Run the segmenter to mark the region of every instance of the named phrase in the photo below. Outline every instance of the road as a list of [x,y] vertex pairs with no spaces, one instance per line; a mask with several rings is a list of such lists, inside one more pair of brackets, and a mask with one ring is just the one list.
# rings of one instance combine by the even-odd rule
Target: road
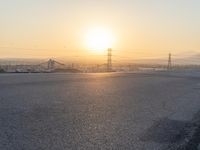
[[200,78],[181,75],[172,75],[156,73],[110,73],[88,74],[58,74],[4,74],[0,75],[0,150],[51,150],[84,149],[110,149],[161,150],[170,149],[173,145],[181,142],[186,137],[185,129],[200,109]]

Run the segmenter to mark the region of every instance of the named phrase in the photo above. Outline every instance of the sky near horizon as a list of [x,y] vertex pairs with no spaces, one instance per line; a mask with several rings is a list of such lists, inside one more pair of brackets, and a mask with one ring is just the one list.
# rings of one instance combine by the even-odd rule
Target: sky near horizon
[[111,33],[114,40],[111,47],[116,54],[116,58],[143,58],[160,57],[164,56],[169,52],[180,54],[189,52],[196,53],[200,52],[200,0],[0,0],[0,58],[10,57],[21,58],[39,58],[56,57],[69,58],[82,57],[90,59],[92,51],[86,46],[85,35],[92,29],[98,27],[106,29]]

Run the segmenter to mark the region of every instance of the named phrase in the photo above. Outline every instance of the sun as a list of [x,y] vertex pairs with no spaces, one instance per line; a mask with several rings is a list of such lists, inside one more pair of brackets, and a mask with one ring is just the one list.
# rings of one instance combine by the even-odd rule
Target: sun
[[95,28],[91,29],[87,32],[86,37],[86,41],[87,47],[91,50],[95,52],[102,52],[106,51],[106,49],[111,47],[112,45],[113,40],[111,32],[110,32],[107,30],[103,28]]

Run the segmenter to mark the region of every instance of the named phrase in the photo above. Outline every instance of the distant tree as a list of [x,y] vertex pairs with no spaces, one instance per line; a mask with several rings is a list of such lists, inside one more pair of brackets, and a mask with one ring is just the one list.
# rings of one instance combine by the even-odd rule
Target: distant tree
[[5,73],[5,70],[0,68],[0,73]]

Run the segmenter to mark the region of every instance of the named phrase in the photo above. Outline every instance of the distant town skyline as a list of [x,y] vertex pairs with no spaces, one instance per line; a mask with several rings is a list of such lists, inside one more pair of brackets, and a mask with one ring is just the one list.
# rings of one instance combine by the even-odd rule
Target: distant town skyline
[[[74,59],[81,60],[93,60],[97,59],[102,60],[106,52],[106,46],[112,47],[115,55],[115,59],[137,59],[166,57],[169,52],[176,55],[180,54],[184,57],[189,55],[195,54],[200,52],[200,8],[200,1],[198,0],[146,0],[103,0],[99,1],[95,0],[33,0],[2,0],[0,3],[0,58],[44,58],[53,57]],[[102,35],[98,32],[94,32],[89,39],[90,43],[87,45],[87,35],[95,28],[103,28],[106,33]],[[95,46],[105,49],[104,51],[93,50],[91,46]],[[109,32],[113,41],[109,43],[104,39],[109,36],[108,32]],[[92,40],[96,38],[96,41]]]

